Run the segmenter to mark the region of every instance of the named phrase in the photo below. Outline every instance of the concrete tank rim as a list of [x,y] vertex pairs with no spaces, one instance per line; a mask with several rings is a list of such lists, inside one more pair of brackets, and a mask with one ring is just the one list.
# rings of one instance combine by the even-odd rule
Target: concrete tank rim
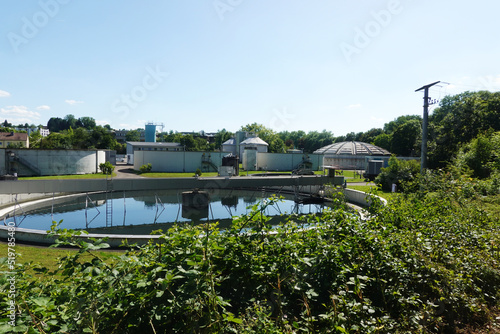
[[[119,240],[120,244],[124,240],[148,240],[157,239],[162,235],[147,234],[149,235],[123,234],[108,234],[89,233],[77,236],[84,239],[93,238],[101,239],[104,238],[108,238],[108,243],[112,243],[116,245]],[[19,204],[22,207],[29,207],[29,205],[33,205],[47,201],[51,201],[55,198],[67,198],[83,196],[86,194],[103,193],[106,191],[95,191],[87,193],[83,192],[60,195],[51,197],[45,197],[40,199],[27,201]],[[17,232],[39,236],[47,236],[47,231],[32,229],[28,229],[19,227],[15,227],[15,231]],[[14,211],[13,208],[16,205],[10,205],[0,209],[0,218],[6,218],[5,215],[10,212]],[[366,196],[370,194],[368,193],[352,189],[344,188],[344,191],[352,192]],[[4,226],[0,225],[0,233],[3,237],[8,231],[9,226]],[[372,195],[379,198],[386,206],[388,200],[376,195]],[[53,242],[49,243],[53,245]]]

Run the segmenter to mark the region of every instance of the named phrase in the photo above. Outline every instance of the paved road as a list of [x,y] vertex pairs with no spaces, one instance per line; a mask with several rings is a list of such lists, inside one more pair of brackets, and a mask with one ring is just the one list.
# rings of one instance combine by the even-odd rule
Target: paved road
[[123,179],[131,179],[136,178],[134,179],[140,178],[144,178],[140,175],[136,174],[133,170],[133,166],[131,165],[117,163],[117,164],[114,171],[116,173],[116,177],[114,178]]

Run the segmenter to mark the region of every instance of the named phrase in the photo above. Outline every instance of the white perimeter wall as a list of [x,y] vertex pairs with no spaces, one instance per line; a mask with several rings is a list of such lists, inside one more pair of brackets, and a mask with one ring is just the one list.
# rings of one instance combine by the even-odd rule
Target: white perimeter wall
[[[40,170],[41,175],[57,175],[80,174],[87,174],[99,172],[99,164],[105,162],[105,150],[52,150],[8,149],[21,158],[25,160]],[[19,176],[29,175],[33,175],[34,172],[19,163],[15,163],[20,167]],[[6,163],[1,164],[1,160],[5,160],[5,149],[0,150],[0,169],[5,167]]]
[[[207,160],[210,154],[210,161],[217,167],[221,166],[222,162],[222,156],[229,154],[225,152],[209,152],[211,153],[197,152],[171,151],[134,151],[134,160],[133,162],[135,170],[139,170],[141,166],[146,164],[151,163],[153,172],[195,172],[198,168],[204,171],[202,161],[204,153]],[[214,171],[211,167],[209,171]]]
[[[199,168],[203,170],[202,157],[204,152],[185,152],[163,151],[134,151],[134,169],[139,170],[141,166],[151,163],[153,172],[194,172]],[[302,154],[280,153],[261,153],[257,152],[257,169],[276,171],[290,171],[296,168],[303,161],[303,157],[308,157],[312,163],[312,170],[320,170],[323,156],[316,154]],[[214,165],[218,167],[222,165],[222,157],[228,154],[227,152],[210,152],[210,160]],[[205,157],[208,158],[209,153],[205,153]]]
[[307,154],[285,153],[257,153],[257,169],[272,171],[290,171],[297,168],[302,161],[308,157],[312,164],[312,170],[319,170],[322,165],[322,161],[323,155],[315,154]]

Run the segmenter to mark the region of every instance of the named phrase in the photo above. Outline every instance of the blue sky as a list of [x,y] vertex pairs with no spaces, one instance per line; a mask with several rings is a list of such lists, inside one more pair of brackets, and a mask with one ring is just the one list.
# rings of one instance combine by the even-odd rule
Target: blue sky
[[500,44],[496,41],[500,26],[500,3],[492,1],[464,1],[392,0],[388,1],[298,0],[156,0],[144,1],[50,0],[30,1],[6,0],[1,2],[0,27],[0,120],[7,119],[12,123],[46,124],[50,117],[63,117],[68,114],[94,117],[99,124],[109,124],[115,129],[144,127],[145,122],[165,123],[164,131],[216,131],[223,128],[234,132],[246,124],[257,122],[275,130],[332,131],[336,136],[380,127],[401,115],[422,114],[422,92],[414,93],[417,88],[438,80],[448,83],[431,89],[431,97],[437,99],[468,90],[500,91]]

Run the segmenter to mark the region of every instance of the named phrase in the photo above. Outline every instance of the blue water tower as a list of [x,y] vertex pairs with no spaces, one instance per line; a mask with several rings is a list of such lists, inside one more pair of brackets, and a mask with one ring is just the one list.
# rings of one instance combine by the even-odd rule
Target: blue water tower
[[149,123],[145,125],[145,142],[156,142],[156,124],[150,123]]

